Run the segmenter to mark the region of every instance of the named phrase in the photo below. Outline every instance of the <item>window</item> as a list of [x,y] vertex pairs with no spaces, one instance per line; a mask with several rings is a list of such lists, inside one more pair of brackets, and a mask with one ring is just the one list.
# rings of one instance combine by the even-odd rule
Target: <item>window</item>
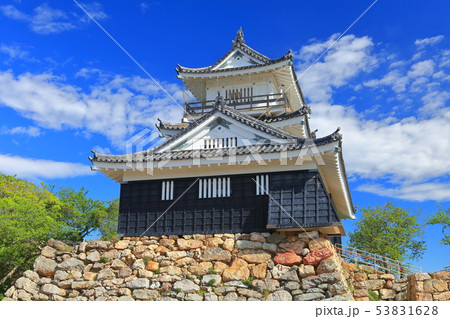
[[174,188],[174,181],[162,181],[162,185],[161,200],[173,200]]
[[214,138],[204,139],[204,146],[203,144],[204,149],[226,148],[231,147],[236,147],[237,145],[237,137],[229,137],[227,138]]
[[221,177],[219,178],[209,178],[199,179],[199,197],[200,199],[204,198],[231,197],[230,177]]
[[269,175],[257,175],[256,178],[256,195],[267,195],[269,192]]
[[250,99],[253,95],[253,87],[247,87],[249,88],[229,89],[225,90],[225,99],[231,101],[231,103],[242,102],[249,102]]

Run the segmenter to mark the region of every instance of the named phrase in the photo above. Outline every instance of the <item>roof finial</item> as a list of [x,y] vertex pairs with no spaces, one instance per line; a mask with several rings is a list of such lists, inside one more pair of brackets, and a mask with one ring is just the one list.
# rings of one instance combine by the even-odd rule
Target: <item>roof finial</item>
[[243,31],[241,26],[237,32],[237,34],[234,41],[234,44],[240,43],[241,44],[245,44],[244,36]]

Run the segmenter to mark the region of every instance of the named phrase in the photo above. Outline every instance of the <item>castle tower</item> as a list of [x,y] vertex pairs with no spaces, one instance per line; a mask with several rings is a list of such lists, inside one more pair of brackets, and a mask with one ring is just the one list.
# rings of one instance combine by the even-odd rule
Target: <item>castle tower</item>
[[182,80],[197,101],[184,104],[184,116],[179,123],[169,123],[159,120],[157,127],[166,140],[158,146],[138,152],[121,155],[94,154],[91,159],[94,168],[121,184],[118,234],[126,236],[198,234],[317,230],[337,238],[346,235],[340,220],[353,217],[354,209],[348,185],[342,153],[342,136],[338,130],[327,136],[318,138],[309,130],[310,109],[306,104],[293,65],[293,55],[289,52],[277,59],[271,59],[247,46],[240,28],[229,51],[213,65],[200,68],[177,67],[178,78]]

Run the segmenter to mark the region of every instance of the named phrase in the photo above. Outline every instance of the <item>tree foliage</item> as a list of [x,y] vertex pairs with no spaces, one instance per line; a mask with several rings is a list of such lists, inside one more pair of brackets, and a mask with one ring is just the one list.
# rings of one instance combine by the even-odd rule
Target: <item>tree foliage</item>
[[0,280],[13,269],[17,269],[22,270],[31,266],[34,257],[39,251],[50,237],[59,238],[64,237],[63,222],[61,218],[62,204],[58,197],[53,194],[44,186],[38,187],[32,183],[10,176],[0,174]]
[[118,199],[107,201],[102,201],[93,199],[88,196],[89,191],[83,187],[78,191],[68,188],[61,188],[57,195],[63,203],[62,218],[66,224],[66,228],[70,234],[71,239],[75,241],[80,241],[87,236],[97,231],[101,236],[103,240],[108,240],[115,236],[118,218]]
[[446,234],[446,229],[450,227],[450,208],[449,208],[445,210],[440,206],[439,206],[437,211],[435,212],[431,218],[427,220],[427,224],[432,225],[440,225],[442,226],[442,230],[443,238],[441,239],[441,243],[445,245],[450,245],[450,235]]
[[81,241],[85,236],[97,233],[104,239],[110,239],[115,235],[118,215],[118,199],[104,202],[89,198],[87,190],[83,188],[78,191],[64,188],[55,193],[50,187],[43,184],[37,187],[34,183],[11,176],[0,174],[0,300],[3,288],[23,270],[30,269],[35,259],[50,238],[73,241]]
[[375,208],[366,208],[362,209],[362,215],[356,223],[354,232],[349,234],[350,240],[350,246],[376,254],[402,261],[408,258],[417,260],[421,258],[425,249],[424,232],[415,215],[408,210],[403,209],[390,202],[383,206],[378,206]]

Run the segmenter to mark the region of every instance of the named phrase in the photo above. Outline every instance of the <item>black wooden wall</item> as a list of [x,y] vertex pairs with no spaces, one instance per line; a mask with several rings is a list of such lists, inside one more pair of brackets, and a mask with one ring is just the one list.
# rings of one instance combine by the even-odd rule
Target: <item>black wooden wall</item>
[[270,190],[268,220],[267,224],[274,228],[292,228],[309,227],[326,226],[339,221],[338,217],[318,172],[313,172],[298,171],[278,174],[272,174],[270,178]]
[[228,233],[242,233],[267,231],[267,224],[279,228],[300,227],[288,216],[291,215],[303,227],[323,226],[339,221],[321,181],[318,172],[299,171],[295,172],[269,173],[271,196],[263,195],[256,195],[255,175],[231,175],[231,197],[202,199],[198,199],[198,182],[196,178],[186,178],[174,179],[174,199],[161,201],[161,180],[129,182],[121,185],[118,233],[124,236],[136,236]]

